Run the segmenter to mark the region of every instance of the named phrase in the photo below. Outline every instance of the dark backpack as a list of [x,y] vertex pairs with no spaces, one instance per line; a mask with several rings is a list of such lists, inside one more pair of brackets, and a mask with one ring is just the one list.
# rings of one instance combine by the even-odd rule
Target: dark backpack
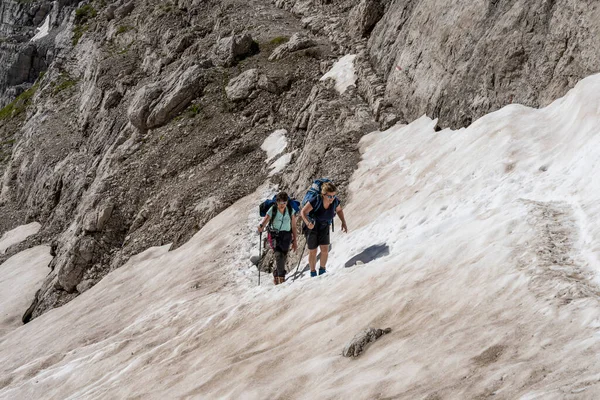
[[[262,202],[259,206],[259,213],[261,217],[266,216],[270,208],[274,205],[276,206],[276,194],[270,199],[268,199]],[[292,208],[298,214],[300,210],[300,203],[296,200],[290,197],[287,204],[287,210],[290,216],[292,213]],[[270,214],[269,227],[271,225],[275,216]]]
[[[313,209],[309,212],[308,217],[312,220],[314,220],[314,213],[322,206],[321,187],[323,183],[327,182],[331,182],[331,180],[327,178],[321,178],[315,180],[306,193],[302,201],[301,205],[302,209],[307,203],[311,202],[316,199],[316,206],[313,206]],[[335,198],[332,204],[334,208],[333,217],[335,217],[337,207],[340,203],[339,199]],[[329,222],[332,226],[333,231],[333,218]]]

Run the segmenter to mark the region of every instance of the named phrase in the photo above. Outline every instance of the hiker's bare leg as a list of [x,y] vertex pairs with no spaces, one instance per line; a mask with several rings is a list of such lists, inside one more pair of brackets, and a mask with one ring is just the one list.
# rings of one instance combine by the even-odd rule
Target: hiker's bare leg
[[313,249],[315,250],[310,250],[309,248],[309,253],[308,257],[310,269],[312,272],[316,271],[316,264],[317,252],[318,248]]
[[328,258],[329,245],[320,245],[320,268],[325,269]]

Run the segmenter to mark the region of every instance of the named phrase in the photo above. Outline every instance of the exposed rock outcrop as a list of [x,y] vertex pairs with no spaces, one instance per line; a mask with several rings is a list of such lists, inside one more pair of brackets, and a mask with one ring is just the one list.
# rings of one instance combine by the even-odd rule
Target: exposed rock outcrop
[[158,127],[163,125],[188,106],[191,101],[199,95],[204,85],[202,81],[203,73],[203,68],[197,64],[187,68],[181,68],[175,71],[165,80],[147,85],[138,90],[129,108],[128,115],[131,123],[139,129],[144,130]]
[[54,38],[60,29],[52,29],[52,33],[42,39],[30,42],[47,17],[50,28],[55,24],[59,25],[73,10],[74,1],[68,0],[56,2],[46,0],[30,2],[3,0],[0,4],[0,66],[0,108],[4,107],[22,93],[31,87],[40,74],[46,70],[54,58],[55,52]]
[[374,342],[382,336],[391,332],[391,328],[381,329],[369,328],[357,334],[344,348],[342,354],[345,357],[357,357],[364,352],[368,344]]
[[384,5],[378,0],[361,0],[360,3],[353,8],[350,13],[348,22],[349,30],[354,32],[361,37],[367,37],[375,25],[382,17],[384,13]]
[[225,89],[228,99],[232,101],[240,101],[249,98],[257,87],[259,80],[259,74],[257,69],[251,69],[242,73],[230,81]]
[[[376,21],[381,7],[367,1],[356,5],[351,13],[344,7],[331,3],[317,3],[300,0],[277,0],[275,4],[300,16],[306,28],[317,34],[324,35],[338,44],[344,53],[358,53],[366,46],[370,61],[384,84],[387,113],[394,114],[406,121],[415,119],[424,114],[440,119],[440,125],[456,128],[468,125],[477,118],[510,103],[518,103],[535,107],[542,106],[563,95],[580,79],[600,70],[600,60],[593,55],[600,51],[599,36],[586,33],[600,28],[595,12],[588,12],[596,6],[592,0],[552,2],[541,0],[506,3],[491,1],[479,2],[476,6],[465,0],[442,6],[434,0],[420,1],[415,0],[383,3],[383,16],[376,22],[371,31],[361,29],[371,24],[358,21]],[[368,34],[368,42],[355,35],[359,31]],[[372,7],[375,13],[367,12]],[[339,29],[342,24],[346,29]]]
[[315,40],[302,33],[294,33],[287,42],[277,47],[269,57],[269,61],[279,60],[291,53],[308,48],[318,45]]
[[257,44],[252,38],[250,34],[247,33],[242,35],[235,35],[220,39],[215,46],[213,53],[213,60],[216,65],[224,67],[229,67],[235,65],[236,62],[258,51]]

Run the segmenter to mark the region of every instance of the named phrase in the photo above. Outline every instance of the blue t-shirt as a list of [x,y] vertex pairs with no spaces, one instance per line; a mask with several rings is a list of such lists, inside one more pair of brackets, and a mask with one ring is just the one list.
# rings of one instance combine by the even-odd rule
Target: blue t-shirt
[[[335,209],[340,203],[337,198],[330,204],[328,208],[325,208],[322,198],[321,200],[316,197],[309,202],[315,211],[312,212],[312,216],[316,222],[321,223],[328,223],[333,220],[335,213]],[[316,210],[318,203],[321,203],[320,207]]]

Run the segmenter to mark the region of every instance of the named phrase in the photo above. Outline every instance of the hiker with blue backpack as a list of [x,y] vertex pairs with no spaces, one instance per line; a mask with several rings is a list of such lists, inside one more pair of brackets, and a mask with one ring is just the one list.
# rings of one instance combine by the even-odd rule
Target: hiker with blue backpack
[[[264,219],[258,227],[258,232],[263,232],[264,228],[268,230],[268,241],[274,252],[276,267],[273,272],[275,286],[285,282],[286,271],[285,266],[289,249],[291,244],[293,251],[297,251],[296,217],[296,213],[291,200],[286,192],[280,192],[275,197],[275,201],[269,200],[263,203],[261,207],[266,207],[270,205],[264,216]],[[295,203],[296,208],[298,203]]]
[[304,222],[303,231],[306,237],[306,243],[309,250],[309,262],[311,277],[317,276],[316,266],[317,256],[317,251],[320,247],[320,266],[318,271],[318,275],[323,275],[326,271],[326,266],[330,242],[330,225],[333,225],[333,219],[337,213],[342,223],[342,231],[347,233],[347,227],[340,201],[336,196],[337,190],[336,186],[328,179],[316,179],[306,194],[302,202],[302,208],[300,212],[300,216]]

